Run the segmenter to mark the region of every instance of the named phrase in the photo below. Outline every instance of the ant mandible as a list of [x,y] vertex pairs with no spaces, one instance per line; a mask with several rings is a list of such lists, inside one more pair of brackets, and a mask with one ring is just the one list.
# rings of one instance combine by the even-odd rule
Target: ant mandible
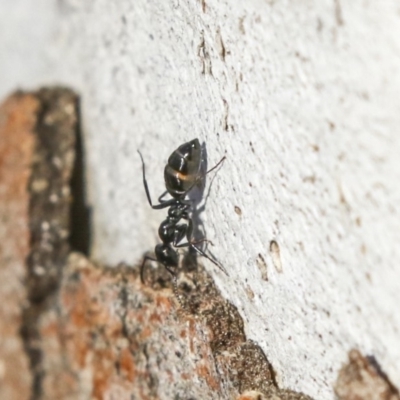
[[[155,259],[145,255],[141,266],[140,273],[142,283],[144,283],[144,267],[147,261],[150,260],[158,262],[164,266],[166,270],[176,277],[175,271],[178,266],[179,258],[176,248],[181,248],[188,247],[209,260],[219,268],[226,273],[220,264],[211,258],[202,250],[195,245],[207,241],[206,239],[202,239],[196,242],[192,242],[193,226],[193,221],[190,215],[192,208],[192,202],[186,197],[193,187],[210,172],[217,168],[225,159],[225,156],[212,168],[204,174],[201,173],[201,148],[199,140],[197,138],[178,147],[170,156],[164,170],[164,177],[166,190],[158,199],[159,204],[153,206],[145,174],[145,164],[142,155],[138,149],[142,164],[143,182],[149,204],[155,210],[163,209],[169,207],[167,217],[160,225],[158,232],[160,238],[162,242],[155,247]],[[162,200],[168,194],[173,197],[168,200]],[[187,243],[180,243],[186,237]],[[186,223],[178,223],[182,220],[186,221]]]

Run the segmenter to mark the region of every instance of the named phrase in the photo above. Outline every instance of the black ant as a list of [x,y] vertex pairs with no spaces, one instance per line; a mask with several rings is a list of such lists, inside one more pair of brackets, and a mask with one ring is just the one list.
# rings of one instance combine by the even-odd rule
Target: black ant
[[[192,208],[192,202],[186,197],[193,187],[210,172],[217,168],[225,159],[224,157],[211,169],[202,175],[201,170],[201,147],[198,138],[183,144],[176,149],[170,156],[164,170],[164,176],[166,191],[158,198],[159,204],[153,206],[145,174],[145,164],[142,155],[138,149],[142,162],[143,182],[149,204],[152,208],[157,210],[169,207],[167,217],[160,225],[158,233],[162,243],[155,246],[155,259],[149,256],[145,256],[141,266],[140,273],[142,283],[144,283],[144,269],[145,263],[149,260],[155,261],[163,264],[167,271],[176,277],[175,271],[178,266],[179,259],[176,248],[181,248],[188,247],[209,260],[226,273],[221,266],[195,245],[204,242],[210,242],[204,239],[194,242],[192,241],[193,227],[193,221],[190,215]],[[168,193],[173,197],[168,200],[162,200]],[[180,243],[186,237],[187,243]],[[186,223],[178,223],[184,219]]]

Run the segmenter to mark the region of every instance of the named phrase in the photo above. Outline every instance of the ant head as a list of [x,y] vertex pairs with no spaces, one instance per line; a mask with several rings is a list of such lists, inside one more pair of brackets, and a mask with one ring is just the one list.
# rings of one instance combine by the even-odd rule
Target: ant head
[[171,245],[162,244],[158,244],[155,248],[155,254],[158,261],[163,264],[169,267],[178,267],[178,264],[179,260],[178,253],[171,246]]

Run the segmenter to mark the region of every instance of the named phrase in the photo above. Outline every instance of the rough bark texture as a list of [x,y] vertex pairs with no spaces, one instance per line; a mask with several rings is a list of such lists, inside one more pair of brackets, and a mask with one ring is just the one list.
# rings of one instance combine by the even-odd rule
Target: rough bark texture
[[33,399],[40,398],[42,390],[42,381],[44,374],[42,360],[44,356],[40,345],[41,336],[37,326],[39,317],[52,303],[69,250],[71,197],[71,179],[74,166],[78,119],[78,108],[77,97],[71,90],[59,88],[41,90],[34,94],[39,106],[37,111],[34,131],[35,137],[35,145],[30,170],[30,177],[27,189],[29,193],[29,217],[30,243],[29,254],[26,261],[27,271],[26,282],[28,301],[23,309],[21,333],[30,362],[33,380],[32,389],[32,395]]
[[335,387],[335,392],[339,399],[344,400],[400,400],[399,391],[388,378],[377,362],[373,357],[365,357],[357,350],[351,350],[349,353],[349,362],[339,371],[339,375]]
[[143,286],[138,278],[137,270],[126,266],[107,268],[92,265],[85,257],[78,254],[71,254],[63,276],[56,307],[42,315],[39,322],[42,339],[43,367],[44,378],[41,398],[50,399],[107,398],[130,399],[172,399],[176,398],[233,399],[243,392],[255,390],[270,398],[285,400],[307,400],[311,397],[278,388],[273,376],[272,368],[258,345],[246,340],[243,330],[243,323],[236,309],[220,297],[210,277],[200,268],[185,275],[185,292],[175,297],[171,290],[160,287],[158,278],[156,290]]
[[20,335],[20,331],[22,323],[22,308],[27,304],[28,296],[28,290],[25,284],[27,275],[26,262],[30,249],[29,210],[30,195],[27,189],[31,173],[31,166],[34,154],[35,138],[34,131],[39,103],[33,95],[16,94],[0,105],[0,113],[0,399],[28,399],[30,394],[32,379],[29,369],[29,359],[24,350],[24,344]]
[[[230,0],[98,0],[86,1],[68,0],[0,1],[0,92],[2,96],[21,87],[25,89],[60,82],[80,93],[87,163],[86,187],[92,211],[83,242],[76,233],[73,247],[89,254],[89,260],[115,267],[121,262],[134,266],[158,241],[157,229],[167,213],[150,209],[143,188],[138,148],[144,156],[153,201],[164,191],[163,169],[170,153],[181,144],[196,137],[206,144],[209,168],[226,155],[224,166],[206,179],[206,205],[198,226],[215,245],[208,247],[227,270],[227,276],[205,259],[201,260],[226,300],[234,306],[242,317],[244,334],[261,348],[273,367],[277,384],[322,400],[332,400],[337,373],[352,348],[377,359],[393,383],[400,382],[399,258],[400,148],[400,33],[398,1],[332,0],[321,1],[253,0],[242,2]],[[52,287],[52,273],[46,264],[36,270],[46,272],[42,287]],[[83,218],[74,216],[73,228]]]

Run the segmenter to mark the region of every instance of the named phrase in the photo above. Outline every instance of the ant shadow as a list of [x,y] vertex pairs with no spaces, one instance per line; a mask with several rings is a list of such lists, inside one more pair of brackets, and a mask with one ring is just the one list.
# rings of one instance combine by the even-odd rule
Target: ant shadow
[[375,370],[378,375],[384,380],[389,387],[392,392],[398,394],[400,394],[398,390],[389,378],[387,374],[383,371],[382,367],[374,355],[367,355],[366,358],[367,360]]
[[[201,145],[201,161],[200,174],[201,178],[188,194],[188,198],[192,203],[193,237],[194,241],[199,242],[203,241],[199,247],[203,251],[207,251],[214,261],[218,261],[214,255],[209,249],[208,244],[213,242],[207,240],[207,235],[204,223],[201,217],[201,215],[205,210],[208,199],[210,195],[214,180],[216,177],[218,172],[222,165],[218,166],[210,181],[210,185],[208,187],[206,195],[204,195],[207,184],[208,159],[208,155],[205,141]],[[189,251],[184,255],[182,264],[183,270],[190,271],[196,269],[197,265],[197,253],[193,248],[189,247]]]

